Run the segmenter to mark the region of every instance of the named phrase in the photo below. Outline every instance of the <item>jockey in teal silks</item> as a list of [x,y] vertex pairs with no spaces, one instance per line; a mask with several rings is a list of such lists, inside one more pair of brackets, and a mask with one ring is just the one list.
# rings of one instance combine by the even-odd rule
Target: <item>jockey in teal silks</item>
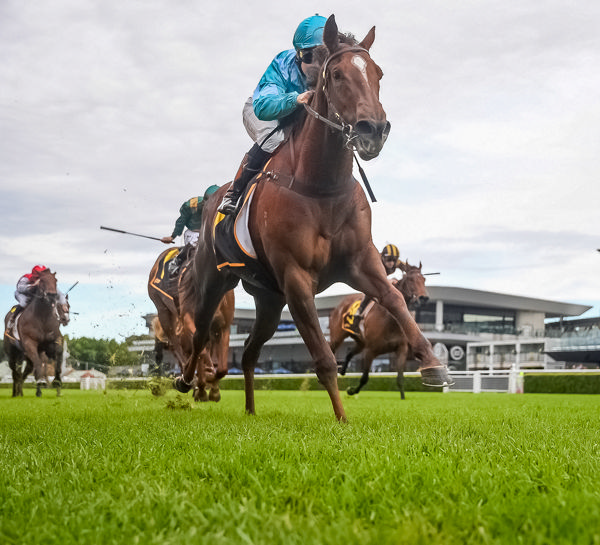
[[243,109],[243,123],[249,135],[255,143],[243,159],[234,180],[228,189],[218,209],[220,213],[229,214],[235,213],[238,207],[238,202],[247,184],[265,165],[273,152],[288,136],[293,124],[289,122],[291,115],[302,105],[308,102],[313,92],[308,90],[306,70],[313,62],[313,49],[323,43],[323,31],[326,21],[325,17],[314,15],[303,20],[297,28],[292,41],[294,48],[280,53],[275,57],[261,78],[252,96],[246,102]]

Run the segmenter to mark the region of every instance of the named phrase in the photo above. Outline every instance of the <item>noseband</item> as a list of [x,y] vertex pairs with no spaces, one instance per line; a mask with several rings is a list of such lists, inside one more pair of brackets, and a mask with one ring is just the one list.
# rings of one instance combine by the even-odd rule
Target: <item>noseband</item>
[[326,98],[328,107],[328,111],[332,111],[339,123],[334,122],[318,113],[305,102],[304,106],[308,113],[317,119],[323,122],[332,128],[341,132],[345,140],[344,144],[346,148],[356,152],[353,142],[359,136],[356,132],[351,124],[345,122],[333,104],[329,96],[327,87],[328,77],[328,67],[331,60],[348,52],[363,52],[369,55],[368,50],[360,47],[351,47],[339,50],[335,52],[326,59],[322,68],[322,76],[323,84],[322,89]]

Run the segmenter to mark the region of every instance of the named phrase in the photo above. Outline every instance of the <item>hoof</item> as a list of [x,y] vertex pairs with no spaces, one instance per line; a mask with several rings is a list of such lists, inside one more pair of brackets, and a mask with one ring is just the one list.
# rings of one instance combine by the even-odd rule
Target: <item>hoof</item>
[[209,401],[215,402],[219,402],[221,400],[221,396],[220,391],[218,388],[211,388],[209,394]]
[[195,387],[193,395],[194,397],[194,401],[199,402],[207,402],[208,400],[208,396],[205,389],[203,388]]
[[355,395],[356,392],[354,388],[352,387],[348,387],[346,391],[348,395],[353,396],[351,395]]
[[174,378],[174,387],[178,392],[183,393],[187,393],[191,390],[192,386],[187,384],[182,376],[181,376]]
[[426,386],[437,387],[442,387],[451,386],[455,383],[448,373],[448,369],[444,366],[440,366],[438,367],[434,367],[421,369],[422,384]]

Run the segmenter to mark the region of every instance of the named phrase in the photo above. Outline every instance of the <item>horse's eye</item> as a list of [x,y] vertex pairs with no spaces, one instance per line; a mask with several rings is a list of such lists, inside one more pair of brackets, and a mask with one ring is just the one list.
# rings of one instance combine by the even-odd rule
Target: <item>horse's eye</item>
[[337,70],[335,70],[332,72],[332,76],[334,80],[339,80],[342,78],[342,74],[341,71]]

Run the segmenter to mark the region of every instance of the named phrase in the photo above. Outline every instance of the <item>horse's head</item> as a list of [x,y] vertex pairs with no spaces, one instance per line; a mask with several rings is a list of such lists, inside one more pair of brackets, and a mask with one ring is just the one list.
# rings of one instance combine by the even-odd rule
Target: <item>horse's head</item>
[[68,294],[66,294],[64,302],[58,302],[57,307],[58,315],[60,324],[64,326],[68,325],[70,321],[70,305],[68,299]]
[[375,40],[375,26],[371,29],[363,41],[357,44],[351,44],[340,36],[333,14],[327,21],[324,29],[323,40],[329,52],[329,56],[323,65],[321,74],[322,86],[327,102],[329,120],[340,123],[347,140],[348,147],[355,148],[362,159],[369,160],[378,156],[389,134],[390,124],[379,100],[379,83],[383,73],[379,66],[370,58],[369,50]]
[[46,269],[40,273],[36,281],[36,296],[51,304],[55,303],[58,297],[57,286],[56,273],[52,273],[49,269]]
[[396,286],[404,296],[408,308],[412,310],[422,305],[426,304],[429,300],[429,296],[425,284],[425,278],[422,272],[422,265],[420,262],[418,267],[410,265],[408,262],[400,262],[399,268],[403,271],[403,278],[397,282]]

